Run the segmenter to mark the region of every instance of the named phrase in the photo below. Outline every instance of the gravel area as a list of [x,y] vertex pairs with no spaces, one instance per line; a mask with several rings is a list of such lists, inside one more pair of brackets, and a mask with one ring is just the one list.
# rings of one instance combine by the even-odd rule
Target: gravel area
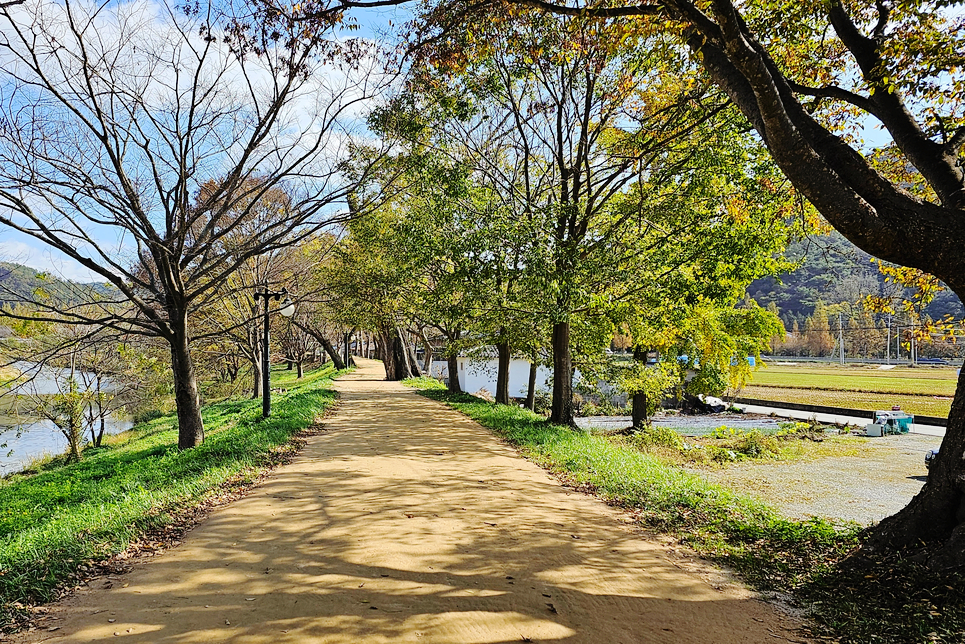
[[[795,461],[746,461],[715,470],[691,468],[693,472],[709,480],[755,497],[782,511],[790,518],[822,517],[857,522],[867,526],[901,510],[921,488],[928,473],[924,465],[924,453],[941,445],[941,435],[905,434],[866,439],[859,456],[830,457]],[[653,424],[676,428],[686,435],[703,435],[720,426],[775,431],[786,418],[775,418],[762,414],[721,413],[695,416],[657,414]],[[578,424],[591,430],[612,431],[627,427],[630,423],[628,417],[593,417],[578,419]]]
[[[724,426],[746,430],[759,429],[769,432],[777,432],[780,423],[789,421],[791,419],[774,417],[764,414],[754,414],[725,412],[714,414],[688,415],[659,412],[652,417],[651,421],[654,426],[671,427],[686,435],[705,435],[719,427]],[[633,420],[627,416],[597,416],[577,418],[578,426],[593,430],[612,431],[628,428]]]
[[866,525],[878,521],[902,509],[922,487],[927,473],[924,463],[924,452],[941,444],[941,437],[908,434],[867,439],[860,456],[822,458],[810,461],[772,462],[743,462],[718,470],[692,470],[709,480],[756,497],[783,511],[788,517],[797,518],[816,516],[854,521]]

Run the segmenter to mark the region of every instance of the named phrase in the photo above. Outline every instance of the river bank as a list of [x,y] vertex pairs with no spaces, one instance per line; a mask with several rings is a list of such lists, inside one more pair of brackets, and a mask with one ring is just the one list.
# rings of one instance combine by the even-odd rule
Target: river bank
[[[40,462],[62,454],[69,449],[68,441],[56,424],[50,420],[30,412],[31,399],[58,394],[65,378],[62,370],[25,363],[17,364],[0,368],[0,477],[18,472],[36,462]],[[133,421],[121,414],[112,413],[105,420],[105,433],[110,436],[133,428]],[[2,385],[12,382],[22,376],[31,379],[19,392]],[[83,382],[85,374],[81,372],[77,375]],[[105,391],[112,391],[108,380]]]

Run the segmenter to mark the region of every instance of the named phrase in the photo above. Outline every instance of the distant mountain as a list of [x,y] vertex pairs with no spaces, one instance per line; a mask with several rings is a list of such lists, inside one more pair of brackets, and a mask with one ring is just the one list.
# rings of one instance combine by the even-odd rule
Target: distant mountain
[[[748,294],[762,306],[775,302],[788,330],[795,320],[803,327],[804,320],[813,313],[815,303],[820,300],[827,304],[845,302],[856,303],[867,294],[884,294],[889,287],[871,260],[871,256],[858,248],[835,231],[831,235],[814,237],[790,244],[786,254],[790,259],[802,262],[800,267],[791,273],[756,280],[748,288]],[[925,310],[934,320],[949,313],[960,319],[965,316],[965,308],[955,294],[947,290],[937,296]]]
[[88,300],[92,297],[104,298],[113,296],[116,292],[114,288],[108,285],[99,283],[81,283],[64,280],[23,265],[0,261],[0,304],[12,304],[40,296],[67,303],[78,303]]

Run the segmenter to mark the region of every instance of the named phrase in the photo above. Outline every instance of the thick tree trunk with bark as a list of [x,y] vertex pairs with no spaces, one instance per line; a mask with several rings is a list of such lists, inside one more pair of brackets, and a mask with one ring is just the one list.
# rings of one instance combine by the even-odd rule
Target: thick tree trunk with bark
[[916,547],[922,544],[929,545],[921,554],[930,566],[939,569],[953,569],[965,566],[965,477],[962,470],[965,454],[965,373],[959,375],[957,388],[939,454],[930,466],[926,483],[906,507],[896,514],[886,518],[870,530],[867,547],[873,551],[886,551],[895,547]]
[[386,372],[386,379],[392,381],[399,381],[413,376],[409,356],[402,336],[402,332],[397,326],[384,326],[380,331],[380,344],[383,362]]
[[458,357],[456,353],[451,353],[447,356],[448,374],[448,391],[455,393],[462,393],[462,389],[459,380],[458,361]]
[[302,361],[298,361],[296,364],[297,368],[297,379],[300,379],[304,377],[304,366]]
[[408,365],[409,372],[411,375],[406,377],[421,377],[422,373],[415,355],[414,347],[413,343],[408,341],[406,336],[409,334],[401,329],[399,331],[400,340],[402,341]]
[[[924,270],[943,280],[960,298],[965,294],[965,180],[958,153],[934,141],[919,126],[899,95],[880,76],[886,68],[877,41],[861,33],[840,2],[829,3],[828,21],[844,45],[850,49],[865,81],[876,90],[863,97],[852,95],[861,108],[879,118],[903,153],[935,191],[940,203],[925,202],[879,174],[856,150],[815,120],[798,98],[799,92],[809,99],[818,94],[785,78],[729,0],[714,0],[710,22],[691,2],[675,0],[666,4],[672,14],[692,23],[689,45],[698,54],[714,81],[726,92],[759,133],[777,164],[793,184],[837,230],[860,248],[881,259]],[[960,377],[941,450],[920,493],[903,510],[870,529],[866,547],[872,551],[915,550],[933,567],[947,569],[965,566],[965,387]]]
[[573,403],[573,390],[572,386],[573,372],[572,357],[570,349],[570,322],[557,322],[553,324],[552,335],[553,367],[553,388],[551,422],[572,427],[576,427]]
[[497,376],[496,383],[495,402],[501,404],[510,404],[509,389],[509,372],[511,360],[511,351],[509,343],[504,341],[496,344],[497,356]]
[[204,428],[201,416],[199,394],[195,370],[189,346],[190,341],[185,316],[181,313],[180,320],[173,321],[173,337],[170,339],[174,380],[175,398],[178,421],[178,445],[180,449],[186,449],[200,445],[204,439]]

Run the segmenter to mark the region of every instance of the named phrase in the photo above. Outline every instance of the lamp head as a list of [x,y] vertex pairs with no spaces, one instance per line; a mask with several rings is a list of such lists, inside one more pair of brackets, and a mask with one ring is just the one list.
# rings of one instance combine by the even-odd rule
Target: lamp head
[[295,311],[295,305],[290,298],[286,297],[286,298],[282,304],[282,308],[280,310],[281,315],[287,318],[292,317]]

